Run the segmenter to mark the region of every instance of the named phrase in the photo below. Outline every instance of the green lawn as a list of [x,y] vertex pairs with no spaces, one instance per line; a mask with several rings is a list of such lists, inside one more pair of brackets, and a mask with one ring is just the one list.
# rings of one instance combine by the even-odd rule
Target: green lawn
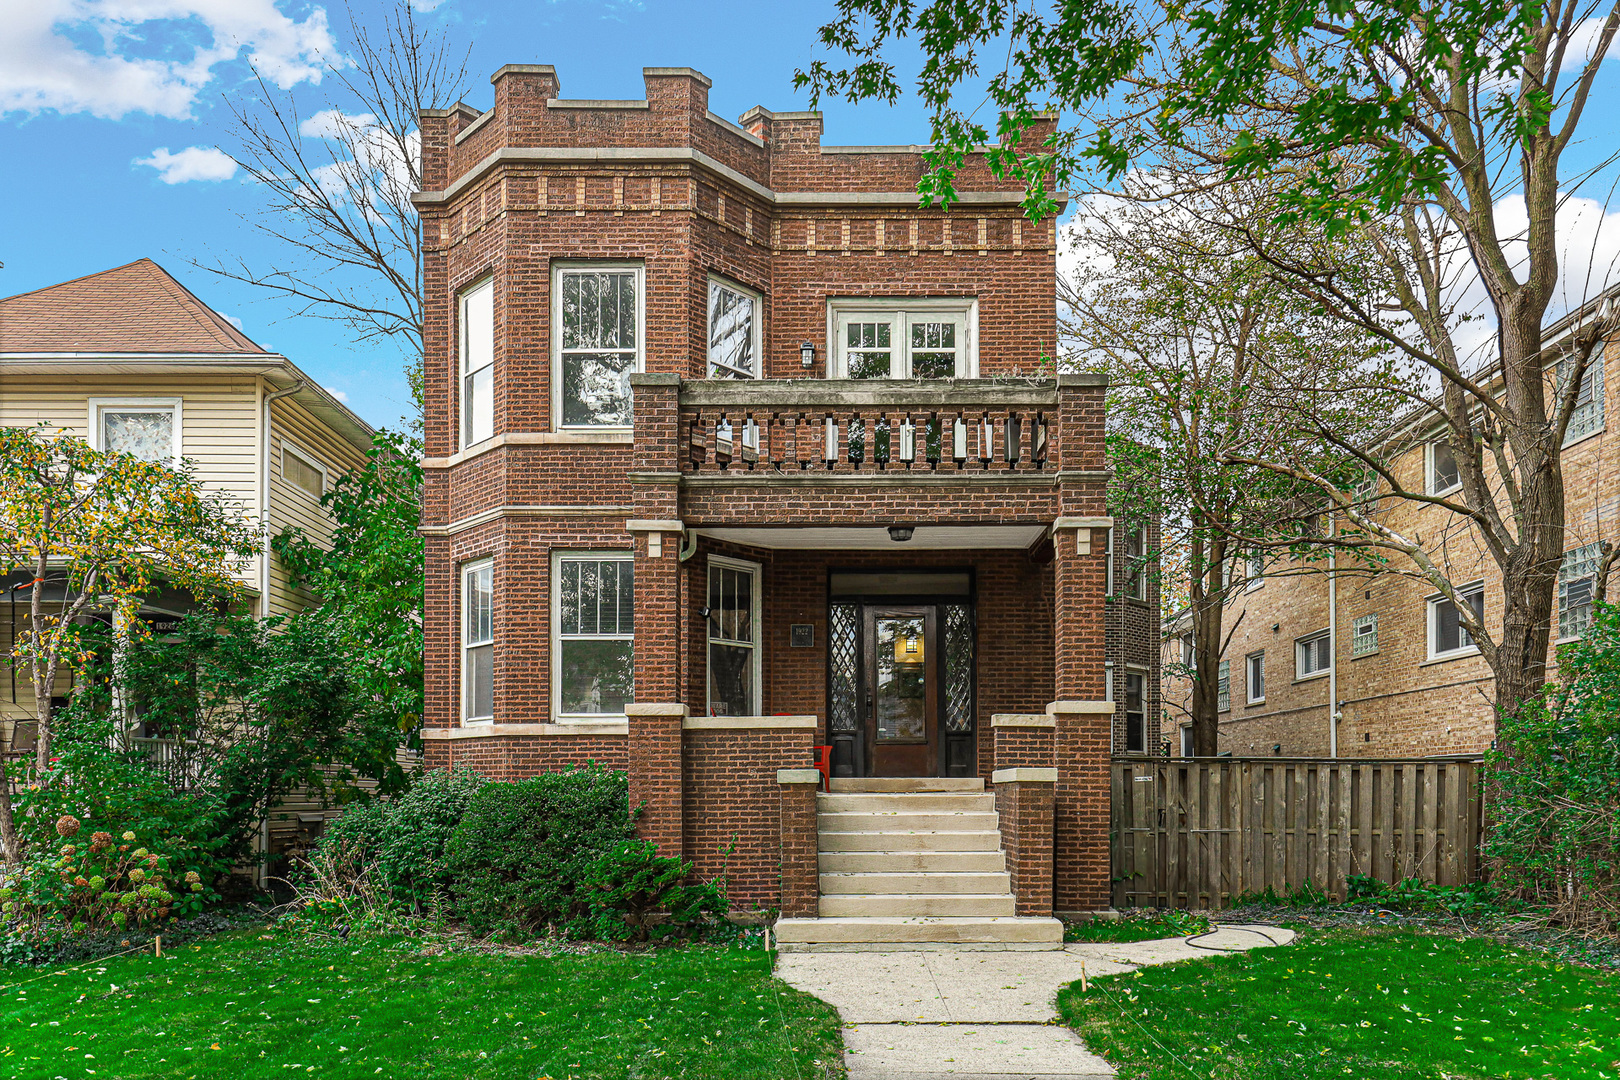
[[1576,1080],[1620,1076],[1620,976],[1555,962],[1485,939],[1373,930],[1302,930],[1295,945],[1157,967],[1091,981],[1089,993],[1074,984],[1059,995],[1060,1013],[1093,1050],[1115,1064],[1124,1080],[1187,1080],[1188,1076],[1250,1080],[1351,1077],[1361,1080]]
[[1156,913],[1131,913],[1120,919],[1088,919],[1064,923],[1064,942],[1119,943],[1187,936],[1208,931],[1212,927],[1206,918],[1176,912],[1169,918]]
[[0,966],[0,1077],[228,1078],[235,1080],[290,1077],[597,1078],[713,1077],[770,1079],[842,1076],[841,1039],[832,1008],[771,978],[771,956],[758,949],[695,947],[636,954],[602,951],[577,956],[517,957],[459,952],[428,956],[415,943],[373,940],[320,944],[249,932],[208,939],[156,958],[148,954],[121,958],[41,979],[42,969]]

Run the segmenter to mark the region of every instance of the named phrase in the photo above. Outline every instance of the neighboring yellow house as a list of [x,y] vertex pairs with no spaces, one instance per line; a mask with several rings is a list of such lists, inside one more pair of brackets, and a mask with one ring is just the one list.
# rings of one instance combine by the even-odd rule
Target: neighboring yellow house
[[[129,451],[156,460],[191,460],[205,484],[229,497],[249,521],[262,523],[266,546],[244,575],[260,616],[297,610],[313,598],[292,587],[268,540],[291,524],[324,541],[331,525],[319,499],[338,476],[362,463],[374,430],[288,360],[255,344],[148,258],[124,266],[0,300],[0,427],[45,425],[107,448]],[[0,660],[0,749],[30,743],[35,697],[24,666]],[[9,656],[20,620],[27,618],[28,575],[0,577],[0,657]],[[162,593],[149,601],[146,613],[155,618],[183,614],[187,598]]]

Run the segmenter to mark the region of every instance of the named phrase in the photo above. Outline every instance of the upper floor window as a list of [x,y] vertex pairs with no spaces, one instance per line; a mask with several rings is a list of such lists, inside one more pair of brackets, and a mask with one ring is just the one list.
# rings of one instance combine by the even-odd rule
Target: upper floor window
[[1246,659],[1246,681],[1247,701],[1250,705],[1265,701],[1265,655],[1263,651],[1248,655]]
[[493,298],[493,279],[486,279],[459,294],[462,436],[461,447],[469,447],[493,437],[494,390],[493,381],[494,329]]
[[1301,679],[1328,672],[1333,665],[1332,640],[1329,632],[1322,632],[1296,642],[1296,678]]
[[1140,672],[1128,671],[1125,676],[1125,700],[1124,704],[1126,751],[1130,753],[1144,753],[1148,751],[1146,714],[1146,675]]
[[1576,637],[1584,633],[1591,624],[1601,544],[1593,543],[1565,552],[1557,577],[1559,609],[1558,634],[1559,639]]
[[462,683],[463,722],[490,721],[493,715],[493,562],[485,559],[463,565],[463,640]]
[[98,450],[128,454],[145,461],[169,464],[177,463],[181,457],[180,422],[181,404],[179,399],[130,398],[126,399],[92,399],[89,404],[92,445]]
[[[1117,526],[1110,538],[1117,535],[1118,550],[1110,552],[1108,574],[1110,591],[1141,600],[1146,600],[1145,526],[1141,524]],[[1119,564],[1117,568],[1114,564],[1117,558]]]
[[[1448,599],[1442,596],[1434,596],[1428,600],[1429,645],[1430,659],[1467,652],[1476,648],[1475,643],[1461,618],[1457,607]],[[1482,583],[1475,583],[1458,590],[1462,599],[1471,609],[1476,619],[1482,621],[1484,616],[1484,592]]]
[[311,456],[284,442],[281,453],[282,476],[289,484],[317,500],[324,496],[327,476],[325,468]]
[[1425,454],[1427,490],[1430,495],[1442,495],[1450,493],[1460,487],[1460,473],[1451,443],[1443,438],[1427,445]]
[[1218,665],[1217,684],[1217,712],[1226,712],[1230,710],[1230,660],[1221,660]]
[[761,298],[758,294],[727,281],[711,277],[709,281],[708,320],[708,354],[710,378],[750,379],[760,377]]
[[[1583,374],[1575,399],[1575,404],[1566,429],[1565,440],[1567,444],[1602,430],[1604,426],[1604,413],[1603,358],[1600,352],[1592,358]],[[1567,387],[1567,372],[1572,370],[1572,361],[1567,359],[1559,363],[1557,385],[1561,391]]]
[[632,422],[630,375],[642,368],[642,268],[634,264],[569,264],[556,269],[554,325],[561,331],[554,335],[559,393],[558,411],[561,426],[581,428],[629,428]]
[[836,377],[873,379],[900,378],[965,378],[977,375],[976,354],[972,340],[976,322],[974,301],[956,300],[910,300],[901,308],[892,300],[844,300],[831,303],[834,349],[831,374]]

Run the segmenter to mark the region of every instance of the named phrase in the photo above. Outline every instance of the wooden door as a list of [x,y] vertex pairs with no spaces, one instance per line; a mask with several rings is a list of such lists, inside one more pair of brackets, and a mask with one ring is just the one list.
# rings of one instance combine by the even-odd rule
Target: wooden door
[[930,605],[909,606],[870,606],[865,609],[865,714],[869,775],[897,777],[937,776],[940,744],[939,661],[936,608]]

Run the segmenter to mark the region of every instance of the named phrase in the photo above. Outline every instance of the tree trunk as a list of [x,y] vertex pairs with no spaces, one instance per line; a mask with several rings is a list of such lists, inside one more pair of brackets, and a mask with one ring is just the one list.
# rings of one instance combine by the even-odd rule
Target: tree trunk
[[3,758],[0,758],[0,855],[8,865],[17,866],[21,861],[21,845],[15,829],[13,805],[10,789],[10,777]]
[[[1221,658],[1225,592],[1222,586],[1224,544],[1211,545],[1212,556],[1206,563],[1196,555],[1194,559],[1195,575],[1190,592],[1194,650],[1194,677],[1191,710],[1194,757],[1213,757],[1218,755],[1219,696],[1218,691],[1219,666]],[[1202,548],[1203,541],[1195,541],[1195,550]]]
[[44,638],[45,615],[44,610],[44,592],[48,563],[42,552],[37,561],[30,599],[30,631],[33,637],[33,654],[31,660],[31,675],[34,686],[36,726],[36,766],[43,772],[50,762],[52,738],[52,708],[51,693],[55,675],[55,665],[47,663],[40,651]]

